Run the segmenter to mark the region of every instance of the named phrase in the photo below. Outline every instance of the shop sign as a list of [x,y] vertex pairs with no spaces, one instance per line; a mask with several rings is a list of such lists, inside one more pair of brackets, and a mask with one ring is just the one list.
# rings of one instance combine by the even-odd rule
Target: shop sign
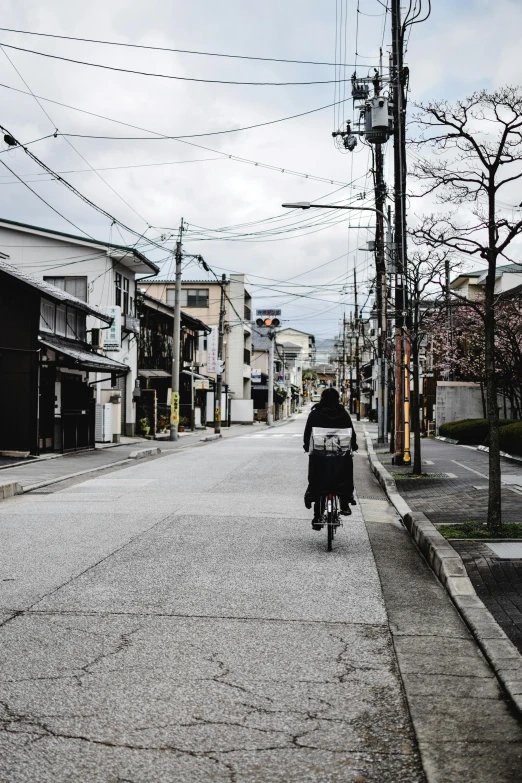
[[261,373],[262,373],[261,369],[252,368],[251,373],[251,381],[254,383],[261,383],[262,378],[261,377]]
[[219,372],[218,351],[218,328],[214,325],[207,337],[207,372],[215,373]]
[[210,389],[210,385],[209,380],[205,379],[195,379],[194,382],[194,389],[197,390],[208,390]]
[[121,348],[121,307],[116,305],[112,306],[106,306],[103,311],[108,315],[113,318],[112,325],[105,331],[104,340],[104,349],[107,351],[119,351]]

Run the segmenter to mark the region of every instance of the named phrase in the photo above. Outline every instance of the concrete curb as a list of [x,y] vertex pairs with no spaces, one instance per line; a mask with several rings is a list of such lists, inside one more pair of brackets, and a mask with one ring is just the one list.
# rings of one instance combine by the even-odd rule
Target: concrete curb
[[406,502],[398,493],[395,482],[377,458],[370,436],[365,429],[366,448],[371,469],[402,519],[405,526],[423,555],[444,587],[470,630],[491,667],[518,711],[522,715],[522,656],[495,620],[476,593],[460,556],[423,513],[412,512]]
[[200,442],[208,442],[212,441],[217,440],[223,437],[221,433],[217,434],[214,434],[208,435],[200,439]]
[[131,452],[128,457],[130,459],[140,459],[145,457],[150,456],[156,455],[161,453],[161,449],[158,447],[154,447],[152,448],[144,449]]
[[14,482],[4,482],[0,483],[0,500],[12,497],[19,494],[23,494],[23,489],[20,483],[12,481]]

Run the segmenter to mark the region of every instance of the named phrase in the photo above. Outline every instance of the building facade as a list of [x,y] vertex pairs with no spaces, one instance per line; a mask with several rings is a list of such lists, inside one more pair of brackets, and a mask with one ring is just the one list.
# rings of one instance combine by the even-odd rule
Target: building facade
[[[252,308],[250,295],[245,285],[245,276],[241,274],[232,274],[224,281],[225,295],[225,329],[223,353],[224,365],[224,380],[229,390],[230,398],[230,421],[235,422],[253,422],[253,407],[251,397]],[[222,283],[214,280],[182,280],[181,307],[186,313],[214,328],[219,327]],[[140,281],[139,290],[172,306],[175,300],[175,280]],[[215,379],[215,373],[211,373],[201,366],[205,374]]]
[[94,307],[66,292],[13,266],[2,257],[0,261],[0,328],[2,335],[2,348],[0,352],[0,405],[4,415],[0,436],[0,451],[18,452],[22,455],[37,455],[47,452],[65,452],[94,447],[96,424],[96,382],[91,379],[97,374],[114,379],[128,376],[129,366],[96,352],[87,342],[87,320],[92,319],[108,328],[112,319]]
[[12,265],[98,309],[109,317],[111,327],[92,314],[87,315],[86,330],[90,342],[112,360],[128,367],[128,372],[105,378],[102,372],[96,371],[93,376],[96,402],[101,404],[120,396],[120,434],[133,435],[135,431],[136,411],[134,392],[136,387],[139,322],[136,316],[136,275],[156,275],[159,268],[136,249],[6,220],[0,220],[0,251],[7,255]]

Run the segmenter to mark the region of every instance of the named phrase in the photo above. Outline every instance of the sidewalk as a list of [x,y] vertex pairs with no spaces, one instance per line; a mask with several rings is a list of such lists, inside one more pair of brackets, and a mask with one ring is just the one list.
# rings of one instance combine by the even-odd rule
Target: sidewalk
[[[379,460],[395,479],[397,489],[413,512],[422,512],[436,526],[474,521],[486,522],[488,499],[488,454],[470,447],[458,446],[431,439],[422,439],[423,471],[434,476],[416,479],[400,478],[401,474],[411,473],[411,467],[393,466],[389,452],[375,446]],[[462,558],[467,573],[478,596],[516,647],[522,654],[522,558],[501,558],[482,540],[453,539],[449,542]],[[502,499],[503,519],[507,522],[522,522],[522,496],[517,488],[522,486],[522,467],[502,458]],[[366,430],[375,438],[376,434],[375,425],[365,423]],[[436,477],[438,474],[449,474],[453,477]]]

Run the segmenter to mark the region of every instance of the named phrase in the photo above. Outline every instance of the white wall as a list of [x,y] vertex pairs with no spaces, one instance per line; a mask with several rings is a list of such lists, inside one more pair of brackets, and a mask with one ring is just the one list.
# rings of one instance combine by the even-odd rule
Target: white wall
[[245,400],[231,399],[231,423],[240,423],[253,424],[253,399],[247,399]]
[[[436,425],[437,431],[442,424],[469,418],[483,418],[484,414],[481,391],[478,383],[443,381],[437,383],[436,406]],[[504,398],[499,396],[497,402],[500,417],[504,418]],[[508,401],[506,405],[507,418],[512,418],[512,412]]]

